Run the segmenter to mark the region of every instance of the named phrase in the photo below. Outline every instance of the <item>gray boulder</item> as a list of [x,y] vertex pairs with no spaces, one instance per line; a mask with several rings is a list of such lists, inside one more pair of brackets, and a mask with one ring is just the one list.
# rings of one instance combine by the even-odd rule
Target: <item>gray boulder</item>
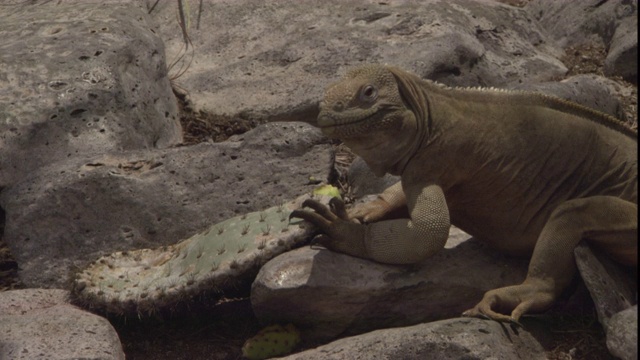
[[356,336],[344,338],[316,348],[281,358],[286,360],[323,359],[342,360],[363,359],[400,359],[411,360],[434,359],[547,359],[543,347],[533,334],[523,329],[515,330],[496,322],[477,319],[466,319],[458,318],[399,328],[379,330]]
[[[325,85],[339,77],[345,68],[365,63],[388,63],[408,69],[424,77],[438,80],[449,85],[474,86],[483,85],[498,86],[526,81],[545,81],[565,74],[566,68],[556,59],[562,52],[548,41],[540,28],[526,11],[492,1],[424,1],[418,6],[411,2],[375,2],[358,0],[342,1],[282,1],[270,3],[248,0],[230,2],[203,2],[201,7],[191,6],[189,35],[195,50],[189,70],[175,81],[189,90],[195,109],[230,118],[282,120],[295,118],[291,114],[301,107],[309,107],[320,98]],[[184,48],[183,36],[175,20],[176,9],[174,2],[160,2],[150,14],[158,25],[157,31],[167,45],[167,58],[175,58]]]
[[4,237],[20,267],[20,279],[30,287],[48,287],[64,285],[71,269],[108,253],[137,248],[150,248],[175,243],[203,230],[217,222],[239,214],[263,209],[285,202],[313,189],[316,185],[309,178],[324,179],[328,173],[331,147],[317,130],[305,124],[266,124],[224,143],[204,143],[193,146],[159,150],[145,150],[105,154],[88,158],[72,158],[64,162],[58,162],[34,172],[26,179],[0,193],[0,204],[7,214]]
[[0,48],[0,188],[13,184],[41,167],[70,157],[94,155],[108,151],[154,148],[164,148],[181,142],[182,136],[177,116],[177,105],[167,76],[163,42],[150,28],[148,15],[137,7],[124,4],[46,2],[35,5],[16,5],[6,4],[2,6],[3,18],[0,24],[0,34],[3,40]]
[[41,359],[52,360],[89,359],[100,360],[124,360],[125,356],[117,334],[109,322],[105,319],[77,308],[67,303],[68,292],[63,290],[26,289],[0,292],[0,359],[31,360]]
[[526,271],[526,263],[517,259],[507,258],[475,241],[460,241],[470,237],[455,229],[446,248],[419,265],[408,267],[385,265],[321,249],[303,248],[280,255],[263,266],[252,286],[251,301],[254,312],[263,323],[293,323],[300,326],[304,338],[320,340],[332,339],[339,335],[357,334],[381,328],[404,326],[458,316],[478,302],[486,291],[497,287],[523,282]]

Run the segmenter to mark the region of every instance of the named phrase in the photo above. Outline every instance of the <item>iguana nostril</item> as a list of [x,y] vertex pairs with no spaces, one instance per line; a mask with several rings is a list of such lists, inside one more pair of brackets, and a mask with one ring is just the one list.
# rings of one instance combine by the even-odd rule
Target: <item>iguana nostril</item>
[[344,102],[341,101],[337,101],[333,106],[333,110],[336,111],[343,111],[345,106],[344,107]]

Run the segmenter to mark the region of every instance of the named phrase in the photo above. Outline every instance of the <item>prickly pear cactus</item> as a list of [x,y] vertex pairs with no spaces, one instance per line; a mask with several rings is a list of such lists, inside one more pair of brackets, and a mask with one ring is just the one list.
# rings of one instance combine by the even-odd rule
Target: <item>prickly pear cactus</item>
[[301,340],[300,333],[291,323],[285,326],[277,325],[269,326],[263,329],[256,335],[246,341],[242,348],[243,356],[251,360],[261,360],[276,356],[286,355],[292,352]]
[[[180,302],[205,292],[220,292],[235,284],[244,277],[255,274],[262,265],[272,258],[303,242],[311,236],[315,230],[309,223],[295,219],[289,220],[289,214],[300,206],[310,195],[305,195],[291,202],[264,210],[235,217],[216,224],[205,231],[176,244],[159,248],[117,252],[103,257],[90,264],[85,270],[77,273],[73,283],[72,295],[76,302],[91,309],[116,314],[149,314],[159,310],[169,309]],[[327,204],[330,198],[314,196]]]

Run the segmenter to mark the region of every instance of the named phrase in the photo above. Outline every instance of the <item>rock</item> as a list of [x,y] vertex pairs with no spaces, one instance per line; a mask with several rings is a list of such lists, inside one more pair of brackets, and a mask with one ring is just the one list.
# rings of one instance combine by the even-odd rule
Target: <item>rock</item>
[[350,187],[351,195],[358,199],[368,195],[381,193],[387,188],[399,181],[401,177],[388,174],[386,174],[382,177],[377,177],[361,157],[356,157],[348,169],[347,177]]
[[0,46],[0,82],[3,90],[0,97],[0,188],[13,184],[43,166],[75,156],[88,156],[110,151],[167,147],[181,142],[182,136],[177,117],[177,106],[167,74],[162,40],[150,30],[148,15],[136,7],[124,4],[74,3],[45,2],[34,5],[3,5],[3,19],[0,25],[0,35],[3,40]]
[[637,290],[636,279],[631,279],[629,271],[604,255],[593,252],[587,243],[581,242],[574,251],[577,266],[581,276],[592,297],[600,323],[605,327],[613,315],[630,307],[636,303]]
[[[305,115],[304,108],[312,106],[321,96],[326,85],[340,77],[346,68],[364,63],[389,63],[450,85],[473,86],[482,85],[499,86],[527,81],[546,81],[565,74],[566,68],[555,58],[563,52],[547,41],[538,25],[524,10],[491,1],[473,2],[426,1],[417,6],[410,2],[330,1],[283,1],[270,3],[248,0],[229,2],[204,2],[201,7],[191,6],[189,35],[195,49],[190,67],[176,82],[190,91],[194,109],[229,118],[281,120]],[[157,32],[167,44],[167,58],[174,58],[184,47],[183,37],[176,21],[176,7],[174,2],[159,2],[150,14],[158,24]]]
[[478,302],[486,291],[498,287],[522,282],[526,272],[526,261],[502,256],[476,241],[465,241],[454,247],[449,246],[418,266],[408,267],[385,265],[321,249],[303,248],[280,255],[263,266],[252,286],[251,301],[254,312],[259,320],[267,324],[276,323],[293,323],[301,329],[304,338],[322,340],[331,339],[339,335],[357,334],[381,328],[404,326],[458,316]]
[[42,359],[60,360],[65,359],[125,359],[118,335],[106,319],[79,309],[65,302],[68,294],[65,290],[26,289],[0,292],[0,359],[23,359],[27,360]]
[[65,284],[70,269],[112,252],[141,248],[151,248],[175,243],[203,230],[213,224],[238,214],[264,209],[312,190],[316,185],[309,178],[323,179],[329,172],[330,146],[319,131],[306,124],[266,124],[224,143],[202,143],[194,146],[157,150],[145,150],[105,154],[88,158],[72,158],[65,162],[59,162],[33,172],[30,177],[0,193],[0,204],[6,213],[4,238],[20,267],[19,277],[28,287],[51,287]]
[[525,7],[526,11],[538,22],[548,35],[554,39],[564,48],[594,41],[598,41],[609,44],[619,25],[628,17],[637,16],[637,1],[614,0],[610,1],[594,0],[572,1],[540,0],[531,0]]
[[538,92],[574,102],[583,106],[591,108],[623,120],[625,119],[624,111],[617,97],[613,95],[617,86],[613,81],[600,76],[589,74],[582,74],[567,78],[559,82],[554,81],[538,83],[529,83],[516,86],[512,89]]
[[611,354],[623,360],[631,360],[638,359],[638,316],[637,304],[612,316],[605,329],[607,336],[606,344]]
[[637,28],[638,22],[637,14],[623,19],[617,28],[612,39],[609,47],[609,51],[605,60],[604,69],[605,74],[611,76],[621,76],[626,80],[637,84],[638,68],[638,32]]
[[288,360],[319,359],[347,360],[356,359],[403,359],[407,360],[432,359],[547,359],[544,349],[535,336],[523,329],[514,330],[497,322],[467,318],[458,318],[399,328],[379,330],[356,336],[344,338],[316,348],[281,358]]

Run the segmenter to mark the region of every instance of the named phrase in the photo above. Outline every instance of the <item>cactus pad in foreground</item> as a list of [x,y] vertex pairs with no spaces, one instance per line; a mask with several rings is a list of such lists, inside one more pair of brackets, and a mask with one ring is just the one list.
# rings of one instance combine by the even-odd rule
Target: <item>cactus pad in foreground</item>
[[[183,301],[206,292],[220,292],[234,285],[247,276],[254,276],[262,265],[272,258],[302,243],[312,235],[314,230],[310,224],[302,221],[289,221],[289,214],[310,196],[305,195],[291,202],[261,211],[245,214],[217,223],[205,231],[174,245],[164,246],[159,248],[117,252],[100,258],[78,273],[74,279],[72,293],[74,300],[89,308],[109,313],[122,314],[147,314],[163,309],[169,309]],[[323,201],[328,202],[329,198],[324,196]]]
[[261,360],[276,356],[282,356],[291,353],[296,346],[300,343],[301,339],[300,333],[291,323],[285,326],[277,325],[269,326],[263,329],[255,336],[246,341],[242,348],[243,356],[250,360]]

